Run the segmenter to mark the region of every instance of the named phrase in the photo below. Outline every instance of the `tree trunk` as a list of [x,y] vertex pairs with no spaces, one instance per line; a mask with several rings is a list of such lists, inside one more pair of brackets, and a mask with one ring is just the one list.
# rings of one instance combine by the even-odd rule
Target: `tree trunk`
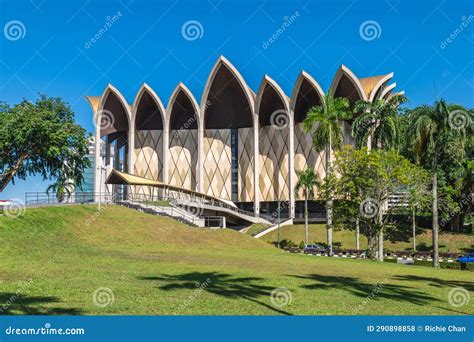
[[383,245],[384,243],[383,238],[384,240],[383,233],[383,228],[381,228],[378,233],[378,260],[382,262],[384,261],[384,254],[383,256],[384,250]]
[[[332,227],[333,209],[333,205],[332,194],[329,194],[329,198],[327,201],[326,205],[327,223],[327,243],[329,250],[329,254],[331,257],[333,253],[332,238]],[[330,142],[328,146],[327,153],[327,162],[326,169],[327,167],[326,177],[328,177],[332,172],[332,157],[331,153],[332,149],[331,140],[331,136],[330,138]]]
[[382,224],[383,220],[383,212],[382,205],[380,205],[379,211],[377,215],[377,220],[380,227],[378,234],[378,260],[382,262],[384,261],[384,257],[383,253],[384,251],[384,245],[383,228]]
[[308,244],[308,209],[307,200],[307,196],[305,196],[305,246],[309,245]]
[[367,239],[368,243],[367,247],[368,253],[368,258],[373,259],[374,257],[374,238],[371,232],[368,232],[367,235]]
[[358,217],[356,220],[356,249],[359,250],[360,248],[360,227],[359,222],[360,224]]
[[416,210],[414,207],[412,210],[412,227],[413,245],[413,250],[416,251]]
[[458,212],[456,215],[455,213],[452,219],[451,218],[450,227],[450,231],[459,233],[460,231],[460,215]]
[[433,268],[439,268],[439,259],[438,234],[439,230],[438,219],[437,184],[437,156],[435,152],[432,168],[432,226],[433,232],[432,230],[433,246]]
[[12,168],[7,172],[0,179],[0,192],[2,192],[10,182],[13,178],[16,173],[20,168],[24,160],[28,159],[28,154],[23,154],[16,162],[14,167]]

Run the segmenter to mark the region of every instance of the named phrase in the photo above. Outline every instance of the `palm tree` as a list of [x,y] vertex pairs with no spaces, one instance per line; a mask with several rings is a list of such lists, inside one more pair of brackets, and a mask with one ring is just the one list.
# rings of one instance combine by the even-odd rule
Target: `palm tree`
[[307,202],[309,198],[314,197],[314,187],[320,185],[320,180],[318,176],[317,176],[312,168],[307,168],[302,171],[297,171],[298,177],[299,177],[294,190],[296,196],[301,189],[304,197],[305,205],[305,209],[304,213],[305,219],[305,246],[309,245],[308,244],[308,207]]
[[[457,125],[453,120],[454,116],[460,114],[468,124],[473,122],[472,112],[468,111],[463,111],[460,113],[451,112],[448,106],[444,100],[437,100],[433,106],[424,105],[416,108],[410,113],[410,119],[411,125],[409,130],[411,138],[412,147],[412,151],[416,161],[418,162],[422,161],[431,167],[432,207],[433,267],[439,268],[439,256],[438,235],[439,231],[438,214],[438,169],[439,163],[442,157],[454,151],[463,153],[463,147],[466,141],[466,127]],[[456,146],[460,148],[452,148]]]
[[398,115],[398,106],[407,101],[406,97],[402,95],[394,95],[387,100],[383,99],[378,99],[372,102],[368,101],[358,101],[354,108],[354,113],[361,113],[353,122],[352,127],[352,134],[356,140],[356,144],[358,148],[364,147],[369,145],[369,141],[372,148],[377,149],[397,149],[400,144],[400,119]]
[[[385,99],[377,99],[373,101],[357,101],[354,110],[354,114],[360,113],[352,124],[352,134],[355,139],[357,148],[367,147],[377,149],[388,150],[393,149],[398,151],[400,147],[402,126],[402,118],[398,116],[398,106],[402,103],[408,101],[404,95],[395,95]],[[380,230],[378,236],[378,241],[379,259],[383,262],[383,249],[384,231]],[[381,210],[379,215],[384,215]],[[383,209],[383,204],[379,206]]]
[[50,191],[51,191],[55,192],[58,202],[62,202],[65,200],[69,199],[73,192],[74,192],[75,186],[74,182],[69,179],[66,179],[62,176],[56,180],[56,182],[52,184],[47,187],[46,192],[49,196]]
[[[343,131],[341,126],[341,122],[352,118],[349,101],[347,98],[334,98],[332,93],[328,93],[325,97],[322,105],[315,106],[310,109],[303,123],[305,132],[312,134],[313,144],[314,148],[319,152],[325,150],[326,154],[326,178],[332,174],[332,151],[340,149],[343,143]],[[329,254],[332,255],[332,222],[333,198],[330,194],[326,201],[327,229],[327,242],[329,249]]]

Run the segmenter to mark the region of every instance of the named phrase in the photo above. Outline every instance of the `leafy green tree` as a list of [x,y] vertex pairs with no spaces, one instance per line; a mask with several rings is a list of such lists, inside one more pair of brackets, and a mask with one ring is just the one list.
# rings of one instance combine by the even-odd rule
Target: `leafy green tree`
[[398,112],[399,105],[407,101],[406,97],[402,95],[395,95],[387,99],[377,99],[372,102],[368,101],[357,101],[354,109],[354,113],[361,113],[354,120],[352,124],[352,134],[356,141],[356,146],[360,148],[368,146],[370,141],[371,148],[376,149],[397,149],[400,144],[401,136]]
[[[398,193],[408,196],[408,191],[401,192],[417,181],[410,176],[422,171],[421,168],[411,163],[405,158],[399,155],[394,151],[370,150],[366,148],[355,150],[350,146],[345,146],[341,151],[337,152],[334,171],[338,175],[335,194],[337,199],[336,212],[340,221],[351,223],[357,218],[364,228],[364,233],[367,237],[368,243],[369,256],[373,257],[376,246],[378,246],[378,259],[383,262],[383,239],[379,238],[386,228],[397,229],[390,219],[391,214],[396,207],[388,204],[388,200],[391,195]],[[402,202],[408,200],[403,197],[398,200]]]
[[297,171],[298,177],[299,177],[294,190],[297,196],[300,190],[301,190],[303,194],[304,198],[305,206],[304,212],[305,218],[305,245],[309,244],[308,243],[308,199],[314,197],[314,188],[320,185],[320,180],[318,176],[317,176],[312,168],[307,168],[302,171]]
[[466,135],[467,127],[473,124],[473,115],[472,111],[450,109],[445,100],[437,100],[433,106],[425,105],[416,108],[411,111],[409,118],[411,125],[409,131],[411,139],[413,155],[416,161],[429,168],[431,172],[432,204],[433,254],[433,266],[439,269],[439,244],[438,237],[439,233],[438,190],[438,176],[441,170],[440,166],[444,159],[457,160],[459,161],[465,159],[465,147],[467,142]]
[[412,215],[412,228],[413,250],[416,251],[416,217],[417,211],[419,211],[429,207],[431,197],[429,189],[429,173],[424,170],[420,168],[412,168],[407,171],[409,172],[408,177],[407,192],[408,190],[407,203]]
[[[58,180],[63,183],[66,179],[78,185],[83,181],[82,172],[90,163],[86,156],[88,152],[88,144],[85,130],[74,122],[74,114],[68,104],[57,98],[51,98],[43,95],[34,103],[25,100],[11,107],[5,104],[0,105],[0,175],[0,192],[11,182],[14,183],[15,179],[24,179],[29,175],[41,175],[44,180]],[[64,185],[58,184],[57,188]]]
[[[349,101],[345,98],[334,98],[332,94],[328,93],[325,97],[322,105],[312,107],[307,114],[307,116],[303,123],[306,133],[311,133],[314,147],[318,152],[325,151],[326,155],[326,177],[331,176],[333,165],[333,151],[340,149],[343,143],[343,134],[342,123],[352,118]],[[332,255],[333,200],[330,196],[326,202],[327,228],[327,239],[330,255]]]

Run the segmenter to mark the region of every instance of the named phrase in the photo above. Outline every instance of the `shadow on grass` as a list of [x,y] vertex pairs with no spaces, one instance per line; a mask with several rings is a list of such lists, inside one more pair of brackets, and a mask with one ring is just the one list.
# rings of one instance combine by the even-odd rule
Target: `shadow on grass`
[[[195,290],[199,288],[209,293],[229,299],[244,299],[258,304],[279,314],[292,315],[282,309],[269,304],[271,292],[275,287],[260,285],[256,283],[262,280],[262,278],[254,277],[235,277],[229,274],[214,272],[191,272],[178,275],[163,275],[157,276],[139,277],[140,280],[154,281],[158,281],[157,287],[165,291],[185,289],[190,290]],[[205,283],[205,286],[200,285]]]
[[71,308],[64,308],[54,307],[46,308],[41,306],[46,304],[55,303],[60,303],[60,301],[57,297],[49,296],[30,296],[14,293],[4,292],[0,294],[0,315],[78,315],[82,313],[81,309]]
[[398,275],[393,277],[393,279],[405,281],[426,282],[429,286],[438,287],[462,287],[469,291],[474,291],[474,282],[463,281],[451,280],[446,280],[435,278],[425,277],[413,275]]
[[306,276],[292,276],[296,278],[316,281],[316,283],[307,285],[303,285],[300,287],[307,289],[316,290],[339,289],[347,292],[353,295],[363,298],[371,297],[371,300],[377,300],[386,299],[409,302],[414,304],[421,305],[439,300],[425,293],[418,291],[411,287],[402,285],[394,285],[389,283],[389,279],[378,283],[365,283],[354,277],[336,276],[328,276],[316,274]]

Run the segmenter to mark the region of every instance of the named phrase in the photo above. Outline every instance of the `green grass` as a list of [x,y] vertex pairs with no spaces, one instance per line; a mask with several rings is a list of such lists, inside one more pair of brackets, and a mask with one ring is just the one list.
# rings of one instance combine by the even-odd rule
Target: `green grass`
[[[99,214],[94,206],[70,206],[34,209],[28,209],[25,215],[16,219],[0,217],[0,288],[1,314],[155,314],[159,315],[176,314],[242,314],[259,315],[289,314],[302,315],[353,314],[356,307],[358,314],[422,315],[427,314],[474,314],[474,299],[462,307],[452,307],[448,301],[448,292],[455,287],[467,288],[474,298],[474,272],[453,270],[433,270],[427,267],[407,266],[363,260],[351,260],[291,254],[278,250],[265,242],[231,230],[212,230],[187,227],[170,219],[152,216],[122,207],[107,206]],[[94,305],[92,298],[94,291],[101,287],[112,289],[115,301],[104,308]],[[292,300],[289,305],[278,307],[271,303],[270,294],[276,287],[290,290]],[[367,300],[375,290],[376,295]]]
[[272,225],[267,224],[257,223],[256,224],[252,224],[248,230],[247,229],[246,234],[251,235],[249,236],[254,236],[265,230],[271,226]]
[[[440,252],[464,252],[470,249],[474,249],[474,234],[463,234],[447,232],[440,232],[439,241],[440,239]],[[355,231],[343,230],[334,230],[333,237],[334,244],[337,248],[350,249],[355,249]],[[404,236],[393,237],[391,242],[387,236],[384,245],[386,250],[397,251],[411,250],[412,246],[411,231],[407,230],[407,234]],[[280,240],[284,239],[289,240],[298,245],[302,241],[304,241],[304,225],[282,226],[280,232]],[[327,239],[327,232],[325,224],[309,225],[309,241],[312,243],[326,243]],[[417,244],[420,250],[430,249],[432,245],[432,238],[430,230],[419,230],[417,237]],[[278,232],[276,230],[267,234],[260,238],[264,241],[271,243],[277,241],[277,236]],[[366,249],[367,245],[367,239],[361,234],[360,241],[360,249]]]

